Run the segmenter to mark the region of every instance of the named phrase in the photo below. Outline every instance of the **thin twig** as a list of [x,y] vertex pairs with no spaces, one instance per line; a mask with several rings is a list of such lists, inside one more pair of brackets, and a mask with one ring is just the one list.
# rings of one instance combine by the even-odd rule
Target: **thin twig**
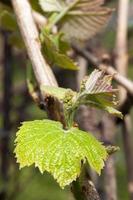
[[[87,59],[89,61],[91,61],[94,66],[101,70],[105,70],[107,74],[114,75],[114,79],[124,88],[133,96],[133,82],[125,77],[118,73],[119,72],[115,70],[114,67],[110,66],[111,65],[105,66],[106,65],[101,65],[101,60],[100,60],[95,56],[91,53],[84,49],[82,49],[75,45],[73,45],[74,50],[80,55]],[[40,13],[38,17],[38,13],[35,14],[33,11],[34,14],[33,14],[35,22],[37,23],[39,27],[40,27],[42,23],[40,22],[43,21],[46,23],[47,19],[42,15]],[[41,16],[41,21],[40,19]]]
[[[82,49],[75,45],[72,45],[74,50],[80,55],[87,59],[88,61],[92,61],[90,62],[97,68],[101,70],[104,70],[107,74],[114,75],[114,80],[115,80],[124,88],[128,91],[129,94],[133,96],[133,82],[125,77],[118,73],[119,72],[115,70],[114,67],[113,67],[109,65],[104,65],[102,64],[100,59],[99,59],[91,53],[84,49]],[[47,19],[42,15],[40,13],[38,17],[36,14],[39,14],[37,13],[35,14],[33,11],[34,14],[33,14],[35,22],[37,23],[39,27],[42,25],[41,21],[43,21],[46,23]],[[41,16],[41,20],[40,19]]]
[[[117,28],[116,37],[115,54],[115,62],[116,68],[118,72],[119,73],[125,77],[126,77],[127,73],[128,60],[127,47],[127,37],[128,19],[128,10],[129,0],[119,0],[118,13]],[[127,92],[123,87],[119,86],[119,92],[120,100],[121,104],[126,98],[127,94]]]
[[57,83],[52,71],[45,60],[41,52],[41,48],[39,38],[39,34],[37,28],[33,19],[32,12],[30,5],[28,1],[29,0],[22,0],[24,1],[16,0],[12,0],[12,4],[15,12],[18,23],[24,42],[27,49],[27,52],[31,61],[32,65],[34,70],[35,76],[39,85],[39,86],[44,85],[45,85],[57,86]]
[[[32,15],[32,10],[28,1],[29,0],[22,0],[24,1],[16,0],[11,0],[12,3],[19,27],[27,50],[28,55],[32,64],[32,65],[36,79],[38,83],[39,90],[42,86],[47,85],[52,86],[56,86],[58,85],[51,69],[45,60],[42,54],[41,50],[41,46],[39,38],[39,33],[38,31]],[[56,101],[56,99],[47,96],[46,92],[41,91],[41,95],[47,111],[49,118],[62,122],[65,127],[64,120],[64,114],[62,117],[62,106],[60,102]]]
[[115,80],[129,92],[132,97],[133,95],[133,82],[120,74],[111,66],[109,65],[103,65],[101,60],[100,60],[95,56],[91,53],[85,49],[82,49],[78,47],[75,45],[73,45],[74,50],[80,55],[87,59],[90,63],[91,62],[94,66],[95,67],[101,70],[104,70],[106,73],[114,76],[114,80]]
[[[82,49],[74,45],[73,47],[76,52],[80,55],[87,59],[90,62],[97,68],[101,70],[104,70],[107,74],[114,75],[114,79],[124,88],[128,91],[128,93],[127,97],[123,103],[121,104],[119,108],[121,112],[122,112],[124,116],[125,115],[130,112],[130,110],[133,104],[133,82],[128,79],[127,78],[123,76],[119,73],[111,66],[106,65],[102,65],[100,59],[99,59],[91,53],[88,51],[84,49]],[[118,119],[117,122],[122,122],[122,120]]]
[[32,14],[34,19],[36,23],[40,29],[47,24],[47,18],[46,18],[42,15],[39,13],[35,11],[32,11]]

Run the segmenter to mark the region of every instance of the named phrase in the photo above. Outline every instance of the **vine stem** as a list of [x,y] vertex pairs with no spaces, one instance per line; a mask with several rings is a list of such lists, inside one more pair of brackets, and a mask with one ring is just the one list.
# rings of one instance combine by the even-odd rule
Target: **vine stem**
[[[104,70],[107,74],[114,75],[114,80],[115,80],[130,93],[131,96],[133,96],[133,82],[120,74],[119,72],[114,69],[114,67],[110,66],[105,66],[101,65],[101,63],[99,59],[89,52],[87,50],[79,48],[78,46],[73,45],[73,47],[76,52],[77,53],[85,58],[87,59],[85,60],[91,61],[95,67],[101,70]],[[47,25],[47,19],[42,15],[41,14],[34,11],[32,11],[33,16],[36,23],[39,27],[42,27],[43,25]],[[19,1],[17,0],[12,0],[12,2],[15,1]],[[22,1],[21,3],[23,3]]]
[[[33,68],[34,72],[39,88],[40,88],[45,85],[53,86],[58,87],[58,85],[54,75],[50,67],[47,63],[42,54],[41,49],[41,45],[39,37],[39,33],[34,20],[32,10],[28,0],[21,0],[23,1],[17,0],[11,0],[17,20],[23,40],[25,44],[27,52]],[[64,117],[61,112],[60,103],[56,102],[56,100],[52,99],[51,98],[47,99],[47,94],[41,91],[42,98],[44,103],[45,103],[45,107],[47,111],[49,118],[53,120],[60,121],[64,124]]]
[[[28,1],[29,0],[11,0],[18,23],[27,51],[28,55],[32,64],[35,75],[36,78],[39,86],[45,85],[56,86],[57,86],[57,83],[52,71],[46,62],[41,52],[41,47],[39,39],[39,34],[37,28],[33,19],[32,12],[30,5]],[[83,198],[84,200],[88,200],[88,198],[86,196],[86,189],[85,192],[83,190]],[[93,190],[89,191],[90,195],[88,193],[87,196],[90,196],[92,192],[92,191]],[[77,196],[81,192],[77,190]],[[50,111],[54,111],[54,110],[53,106]]]
[[41,47],[39,38],[39,34],[35,23],[33,19],[32,12],[30,5],[28,1],[29,0],[21,0],[23,1],[17,0],[12,0],[12,3],[19,27],[25,44],[27,51],[29,57],[31,61],[35,75],[36,78],[39,85],[39,86],[44,85],[58,86],[57,85],[57,83],[52,71],[47,63],[44,58],[41,52]]

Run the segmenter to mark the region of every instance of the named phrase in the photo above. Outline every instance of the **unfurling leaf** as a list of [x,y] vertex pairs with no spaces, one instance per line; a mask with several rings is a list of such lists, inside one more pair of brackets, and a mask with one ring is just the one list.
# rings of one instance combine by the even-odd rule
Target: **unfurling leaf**
[[24,122],[17,133],[17,137],[15,141],[16,145],[15,152],[18,164],[20,162],[20,168],[34,164],[43,173],[45,170],[52,174],[62,188],[69,184],[79,176],[81,169],[81,165],[87,161],[94,170],[100,174],[101,170],[104,166],[104,161],[107,157],[107,153],[105,147],[90,134],[73,127],[68,130],[63,130],[61,123],[49,120],[36,120],[34,121]]
[[55,98],[56,98],[61,101],[65,100],[66,94],[71,93],[73,93],[73,95],[77,92],[72,91],[71,89],[67,89],[59,87],[47,86],[42,86],[41,89],[42,93],[43,91],[45,95],[46,93],[49,97],[49,95]]
[[75,0],[71,1],[57,0],[40,0],[40,4],[42,8],[45,12],[49,12],[53,11],[60,14],[58,15],[62,16],[60,17],[59,18],[57,14],[57,20],[53,20],[58,24],[59,24],[60,29],[64,34],[65,32],[64,37],[67,39],[72,40],[74,39],[83,40],[83,41],[90,38],[102,29],[107,23],[111,15],[112,11],[112,9],[106,7],[100,6],[105,2],[102,0]]
[[116,94],[118,91],[117,89],[113,89],[111,84],[112,80],[112,76],[110,75],[105,75],[103,71],[95,70],[94,70],[84,84],[84,89],[82,89],[80,96],[79,94],[79,98],[80,104],[83,104],[93,106],[97,108],[99,108],[108,112],[121,118],[123,117],[121,112],[120,112],[114,108],[118,103],[118,102],[116,99]]
[[107,153],[110,155],[120,150],[121,149],[117,146],[107,145],[109,146],[106,146]]
[[79,0],[75,6],[71,9],[70,10],[64,18],[61,23],[61,30],[64,34],[65,32],[65,38],[71,40],[75,39],[82,40],[86,40],[90,38],[100,31],[101,31],[102,28],[105,27],[110,18],[112,11],[112,9],[106,7],[102,7],[100,6],[102,2],[97,0]]
[[47,60],[50,65],[56,65],[62,68],[72,70],[77,70],[78,68],[76,64],[67,56],[59,51],[59,50],[48,34],[44,33],[43,32],[42,41],[42,51],[44,54]]

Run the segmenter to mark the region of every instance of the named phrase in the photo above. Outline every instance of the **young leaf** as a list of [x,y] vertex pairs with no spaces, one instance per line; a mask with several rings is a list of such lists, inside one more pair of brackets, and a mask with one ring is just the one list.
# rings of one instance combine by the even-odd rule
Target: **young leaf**
[[75,6],[71,9],[70,10],[61,22],[61,30],[64,34],[65,32],[65,38],[71,40],[76,39],[85,41],[83,40],[85,40],[90,38],[100,31],[106,25],[110,18],[112,11],[113,10],[106,7],[102,7],[100,6],[101,1],[100,0],[98,5],[97,2],[99,1],[95,0],[79,0]]
[[48,95],[52,96],[56,98],[57,98],[62,101],[63,100],[65,99],[67,93],[73,93],[73,95],[77,92],[72,91],[71,89],[67,89],[59,87],[47,86],[42,86],[41,89],[41,91]]
[[79,96],[79,100],[80,104],[83,104],[93,106],[97,108],[99,108],[108,112],[121,118],[122,118],[122,116],[121,112],[117,111],[114,107],[117,105],[118,101],[116,101],[116,92],[118,91],[117,89],[113,89],[111,85],[112,80],[112,76],[108,75],[104,75],[104,71],[94,70],[89,77],[84,86],[84,88],[81,92]]
[[50,0],[44,1],[46,0],[40,0],[40,4],[42,8],[45,12],[49,12],[53,11],[60,14],[57,15],[57,19],[53,19],[55,23],[60,25],[60,29],[64,34],[65,32],[65,38],[70,40],[74,39],[85,40],[91,37],[102,29],[107,23],[111,15],[112,11],[113,10],[106,7],[101,7],[104,1],[102,0],[78,0],[68,1],[54,0]]
[[56,12],[59,11],[57,12],[63,11],[61,10],[65,8],[65,2],[62,0],[39,0],[39,3],[42,9],[46,12]]
[[[42,9],[46,12],[60,12],[65,8],[68,6],[69,6],[70,3],[75,2],[73,1],[75,0],[71,1],[68,1],[68,2],[64,0],[39,0],[39,3]],[[92,7],[94,8],[98,7],[104,3],[104,0],[77,0],[79,1],[75,1],[77,5],[78,4],[77,8],[79,5],[82,6],[89,5],[92,9]]]
[[45,33],[43,33],[42,37],[41,35],[42,41],[42,51],[46,57],[46,58],[50,65],[56,65],[60,67],[65,69],[76,70],[78,69],[77,65],[67,56],[64,54],[60,53],[55,44],[51,39],[49,35]]
[[53,42],[60,53],[66,54],[68,50],[69,52],[70,49],[70,44],[66,41],[63,39],[64,35],[63,33],[59,32],[57,34],[51,35],[51,38],[52,42]]
[[20,168],[34,164],[43,173],[45,170],[52,174],[62,188],[69,184],[79,176],[81,169],[81,163],[88,161],[90,166],[99,174],[101,173],[101,170],[104,166],[104,161],[107,157],[107,153],[105,147],[90,134],[73,127],[68,130],[64,130],[61,123],[59,122],[48,120],[36,120],[34,121],[24,122],[17,133],[17,137],[15,141],[16,146],[15,151],[17,162],[20,163]]

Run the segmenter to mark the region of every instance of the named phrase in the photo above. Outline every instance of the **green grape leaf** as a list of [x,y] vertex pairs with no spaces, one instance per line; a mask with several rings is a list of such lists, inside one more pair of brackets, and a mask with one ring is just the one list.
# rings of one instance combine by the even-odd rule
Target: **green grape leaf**
[[36,168],[37,166],[41,172],[47,171],[52,174],[62,188],[69,184],[77,178],[80,174],[82,163],[88,162],[91,167],[99,174],[101,173],[101,170],[104,166],[104,162],[106,159],[108,154],[107,153],[106,148],[89,133],[82,131],[77,128],[73,127],[71,129],[65,130],[62,128],[62,124],[59,122],[48,120],[36,120],[34,121],[24,122],[17,133],[17,137],[15,141],[15,152],[18,164],[20,162],[20,168],[34,164]]
[[121,118],[123,117],[122,113],[117,110],[114,108],[118,103],[118,101],[116,99],[116,94],[118,91],[117,89],[113,89],[111,84],[113,76],[109,75],[105,75],[103,71],[95,70],[94,70],[86,81],[84,85],[84,88],[79,96],[79,100],[80,104],[83,104],[93,106],[97,108],[99,108],[108,112]]
[[76,64],[67,56],[64,54],[60,53],[59,49],[57,49],[57,47],[54,42],[53,42],[48,34],[44,33],[43,33],[41,37],[42,43],[42,51],[44,54],[47,60],[50,65],[56,65],[62,68],[72,70],[77,70],[78,68]]

